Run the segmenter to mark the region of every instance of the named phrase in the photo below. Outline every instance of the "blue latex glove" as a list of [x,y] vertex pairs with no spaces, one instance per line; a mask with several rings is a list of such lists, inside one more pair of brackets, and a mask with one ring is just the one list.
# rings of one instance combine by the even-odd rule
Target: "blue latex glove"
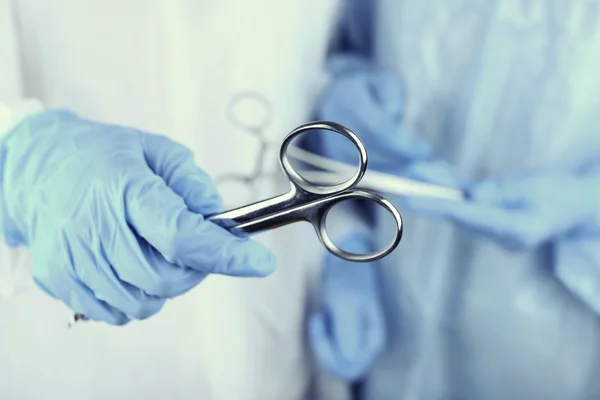
[[415,197],[406,199],[403,204],[413,211],[424,213],[433,217],[447,218],[479,234],[487,236],[506,248],[515,250],[535,247],[558,236],[583,226],[587,221],[596,217],[598,208],[598,184],[588,177],[553,169],[544,171],[532,171],[522,174],[487,180],[471,185],[466,190],[469,200],[465,202],[448,201]]
[[[382,70],[381,67],[370,59],[353,53],[342,53],[330,57],[327,61],[326,69],[333,77],[335,81],[345,75],[349,77],[356,76],[357,74],[366,73],[377,74],[377,72]],[[399,90],[398,94],[402,95],[402,90]],[[396,79],[395,83],[400,83]]]
[[[346,55],[332,59],[328,65],[333,77],[331,84],[325,91],[317,109],[316,119],[335,121],[353,130],[365,144],[369,158],[369,168],[386,172],[399,171],[406,163],[427,158],[431,152],[430,147],[417,137],[403,130],[401,125],[404,102],[402,86],[399,77],[391,72],[360,58]],[[311,140],[319,142],[309,142],[307,148],[331,158],[355,165],[357,159],[356,150],[351,146],[340,145],[340,135],[324,134],[326,135],[312,135]]]
[[[309,335],[311,348],[320,366],[330,374],[347,381],[354,381],[361,378],[366,374],[377,357],[382,351],[385,344],[386,330],[379,289],[377,264],[354,263],[343,260],[327,253],[325,260],[320,292],[320,301],[321,311],[312,315],[309,321]],[[348,236],[339,243],[341,248],[356,253],[364,253],[373,251],[366,236],[354,233]]]
[[17,127],[0,143],[3,157],[0,166],[3,178],[0,200],[3,236],[10,245],[28,245],[34,257],[33,279],[45,292],[67,304],[71,309],[92,319],[114,324],[124,324],[130,320],[147,318],[160,310],[166,299],[183,294],[199,283],[210,273],[238,276],[265,276],[273,270],[275,262],[272,253],[254,241],[237,238],[221,228],[204,220],[203,216],[221,210],[221,200],[208,176],[195,166],[192,153],[184,147],[163,137],[124,127],[86,121],[69,112],[49,111],[30,118]]

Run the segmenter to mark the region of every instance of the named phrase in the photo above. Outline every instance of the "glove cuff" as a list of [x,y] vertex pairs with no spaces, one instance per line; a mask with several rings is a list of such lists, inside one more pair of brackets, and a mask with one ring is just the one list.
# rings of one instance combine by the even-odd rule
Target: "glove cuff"
[[26,119],[30,116],[39,112],[44,109],[43,105],[38,100],[26,100],[13,104],[0,104],[0,238],[8,245],[12,247],[22,245],[25,241],[23,236],[18,230],[14,222],[9,215],[6,204],[8,190],[5,175],[7,156],[8,150],[6,144],[13,131]]
[[28,99],[13,103],[0,103],[0,140],[3,138],[25,119],[30,116],[44,110],[44,107],[41,102],[35,99]]

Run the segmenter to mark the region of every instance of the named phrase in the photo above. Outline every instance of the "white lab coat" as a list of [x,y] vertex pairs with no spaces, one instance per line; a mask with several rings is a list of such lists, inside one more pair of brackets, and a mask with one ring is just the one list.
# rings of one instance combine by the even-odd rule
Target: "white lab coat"
[[[0,0],[0,101],[16,110],[23,98],[38,99],[45,108],[69,108],[86,117],[165,134],[193,149],[198,165],[213,175],[229,172],[243,173],[252,170],[259,145],[255,138],[234,128],[227,119],[226,108],[231,97],[242,90],[254,90],[269,98],[275,112],[267,134],[275,143],[294,127],[310,119],[310,111],[326,80],[323,65],[327,45],[334,30],[339,0],[253,1],[118,0],[84,1]],[[119,328],[90,322],[69,330],[66,325],[71,313],[63,304],[46,296],[32,284],[29,272],[31,257],[25,249],[12,250],[1,244],[0,253],[0,399],[145,399],[292,400],[305,398],[313,371],[304,336],[304,318],[316,256],[322,253],[311,226],[295,225],[259,237],[277,253],[279,269],[268,279],[238,279],[213,276],[187,294],[168,303],[159,316]],[[258,197],[267,197],[286,189],[273,184],[256,193]],[[278,169],[275,151],[268,168]]]
[[[396,252],[383,261],[389,344],[372,371],[365,398],[371,400],[428,400],[432,399],[521,400],[600,399],[600,292],[598,282],[598,235],[558,237],[547,245],[525,251],[508,251],[484,236],[475,235],[451,222],[406,212],[404,237]],[[464,177],[473,181],[559,166],[570,172],[598,158],[600,131],[600,8],[599,0],[558,2],[510,0],[492,1],[436,0],[417,1],[379,0],[377,14],[375,55],[378,61],[402,77],[406,92],[404,128],[420,135],[435,147],[435,155],[455,165]],[[381,219],[383,233],[388,219]]]

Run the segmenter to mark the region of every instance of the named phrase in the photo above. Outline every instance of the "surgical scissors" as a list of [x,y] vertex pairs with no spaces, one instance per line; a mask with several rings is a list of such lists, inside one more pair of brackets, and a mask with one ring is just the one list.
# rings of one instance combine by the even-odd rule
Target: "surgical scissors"
[[[243,236],[280,227],[294,222],[305,221],[312,224],[320,241],[329,252],[345,260],[357,262],[368,262],[380,259],[391,253],[400,242],[403,230],[402,217],[392,203],[378,194],[367,190],[355,189],[363,177],[367,169],[367,152],[362,142],[356,134],[345,126],[330,121],[317,121],[300,125],[286,136],[281,145],[279,157],[281,166],[290,181],[290,192],[278,196],[207,217],[207,219],[238,235]],[[329,211],[338,203],[354,199],[360,199],[376,202],[390,213],[394,219],[396,225],[393,238],[385,248],[367,254],[354,254],[339,248],[327,233],[326,222]],[[350,141],[358,151],[359,157],[358,167],[353,176],[341,183],[316,184],[304,178],[292,165],[288,156],[288,150],[292,141],[299,136],[311,130],[326,130],[340,134]]]

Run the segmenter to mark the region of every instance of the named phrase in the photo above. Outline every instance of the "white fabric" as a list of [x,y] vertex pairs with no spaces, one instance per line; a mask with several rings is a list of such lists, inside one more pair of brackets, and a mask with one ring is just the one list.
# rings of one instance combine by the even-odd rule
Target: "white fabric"
[[24,99],[23,100],[10,102],[0,103],[0,139],[20,122],[27,117],[44,109],[44,107],[38,99]]
[[12,0],[0,0],[0,96],[0,102],[21,100],[23,95],[21,84],[21,65],[19,57],[18,42],[18,38],[16,28],[16,19],[15,21],[12,5]]
[[[0,240],[0,302],[3,298],[7,298],[20,292],[29,286],[30,278],[30,268],[32,260],[28,251],[25,247],[13,248],[7,246],[3,240]],[[35,99],[24,99],[0,103],[0,139],[22,120],[28,116],[44,109],[40,101]]]
[[[470,1],[430,0],[422,1],[380,0],[376,39],[378,60],[401,75],[406,87],[406,129],[420,134],[435,146],[435,155],[453,163],[470,179],[501,176],[551,164],[581,165],[593,154],[598,155],[600,130],[600,4],[597,0],[556,2],[533,0]],[[600,398],[600,321],[596,313],[561,281],[560,269],[569,269],[573,261],[562,254],[557,243],[531,251],[509,252],[489,240],[447,222],[405,213],[405,237],[395,253],[384,260],[389,296],[390,345],[371,375],[366,398],[378,400],[418,399],[551,400]],[[580,245],[599,246],[597,236]],[[599,266],[593,258],[588,264]]]
[[[235,129],[226,118],[226,106],[233,95],[243,90],[256,90],[268,98],[275,113],[267,133],[275,143],[297,125],[306,121],[325,78],[322,66],[339,5],[339,0],[249,1],[130,0],[79,1],[0,0],[0,52],[3,58],[0,100],[10,101],[25,97],[37,98],[48,108],[70,108],[86,117],[166,134],[194,150],[198,165],[214,175],[226,172],[245,173],[253,168],[258,144],[254,137]],[[305,396],[312,372],[304,338],[304,318],[310,280],[322,251],[311,226],[298,224],[258,237],[277,252],[279,269],[267,280],[210,277],[192,292],[169,303],[159,316],[120,328],[89,323],[66,329],[70,313],[61,303],[51,300],[34,286],[27,274],[28,254],[16,258],[2,246],[0,270],[13,272],[0,275],[3,285],[9,274],[13,287],[23,288],[0,300],[0,398],[93,399],[146,399],[295,400]],[[287,189],[270,184],[256,192],[256,197],[267,197]],[[269,168],[279,168],[275,157]],[[17,260],[24,267],[15,269]]]

